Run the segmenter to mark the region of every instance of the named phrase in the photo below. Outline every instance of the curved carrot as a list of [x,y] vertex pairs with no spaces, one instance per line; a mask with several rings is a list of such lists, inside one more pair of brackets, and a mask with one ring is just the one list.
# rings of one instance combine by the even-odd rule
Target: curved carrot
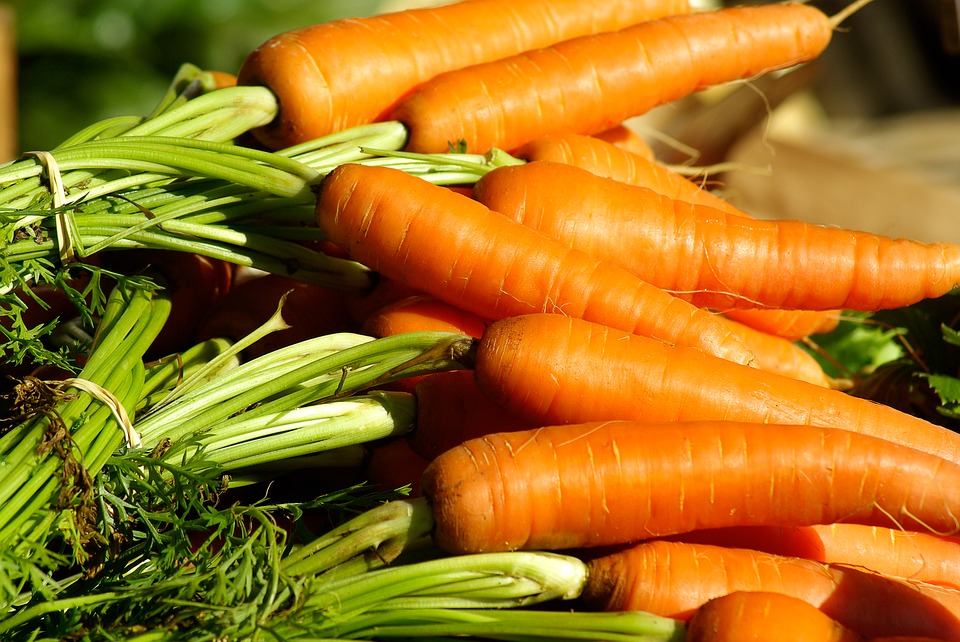
[[841,429],[793,425],[719,421],[649,423],[611,420],[496,433],[468,441],[437,456],[424,472],[420,485],[433,510],[435,542],[447,552],[529,549],[557,549],[614,545],[709,528],[752,525],[802,526],[836,521],[960,533],[960,466],[891,442]]
[[811,604],[795,596],[769,591],[734,591],[708,601],[698,608],[688,620],[685,642],[739,642],[745,640],[756,642],[865,642],[865,638],[837,622]]
[[425,459],[430,460],[469,439],[481,437],[494,432],[514,431],[534,428],[533,424],[514,417],[489,399],[476,385],[472,371],[466,370],[454,370],[427,375],[419,380],[414,390],[417,401],[416,427],[409,437],[411,448]]
[[485,61],[493,60],[576,36],[615,29],[651,18],[690,11],[686,0],[614,0],[588,3],[577,0],[473,0],[361,18],[342,19],[290,31],[274,36],[252,52],[243,63],[238,74],[239,84],[265,85],[275,93],[280,105],[279,119],[254,133],[267,148],[283,147],[358,125],[384,119],[396,102],[421,83],[442,72]]
[[617,31],[574,38],[543,48],[440,74],[416,89],[389,116],[406,124],[410,131],[407,150],[428,153],[444,152],[452,142],[466,141],[466,150],[481,153],[496,147],[510,151],[530,140],[552,133],[567,131],[585,134],[598,133],[644,112],[707,87],[788,67],[817,57],[829,44],[833,27],[830,18],[812,6],[794,2],[693,12],[640,23]]
[[317,221],[330,240],[372,270],[460,308],[491,319],[542,311],[587,318],[672,343],[693,346],[739,363],[750,363],[755,359],[722,316],[710,314],[643,281],[619,267],[568,248],[464,196],[395,169],[346,163],[336,168],[318,184]]
[[723,310],[732,307],[767,307],[818,310],[842,309],[873,310],[906,306],[926,298],[941,297],[960,283],[960,243],[925,243],[789,220],[757,220],[662,196],[652,190],[624,184],[566,164],[538,161],[498,168],[483,176],[475,185],[475,197],[490,208],[593,255],[610,257],[647,281],[703,307]]
[[816,334],[832,332],[839,325],[841,310],[791,310],[772,308],[742,308],[726,310],[723,314],[731,319],[760,331],[794,341]]
[[799,527],[757,526],[709,529],[676,535],[673,539],[690,543],[702,543],[740,548],[749,548],[769,553],[798,557],[829,563],[857,566],[888,575],[953,588],[960,590],[960,538],[902,529],[847,523],[833,523]]
[[830,426],[876,436],[960,463],[960,434],[884,405],[811,384],[711,357],[700,351],[665,344],[599,324],[552,314],[530,314],[497,321],[489,326],[477,346],[474,368],[479,387],[492,399],[513,414],[541,425],[616,419],[631,419],[651,422],[705,420],[726,420]]
[[653,540],[588,561],[589,577],[583,598],[589,605],[608,610],[641,610],[670,617],[687,618],[708,600],[737,591],[772,591],[799,598],[817,607],[832,619],[862,635],[874,637],[890,635],[924,635],[946,640],[960,640],[960,591],[889,577],[859,569],[742,549]]
[[483,317],[456,307],[429,295],[422,294],[409,296],[385,306],[368,317],[361,329],[361,333],[376,337],[390,336],[403,333],[428,330],[433,331],[455,332],[478,338],[482,335],[487,322]]

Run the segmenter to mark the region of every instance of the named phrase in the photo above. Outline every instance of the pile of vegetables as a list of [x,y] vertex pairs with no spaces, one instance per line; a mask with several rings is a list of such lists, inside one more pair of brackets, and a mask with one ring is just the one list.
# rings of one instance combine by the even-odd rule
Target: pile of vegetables
[[0,369],[0,638],[15,640],[280,640],[421,638],[647,640],[876,640],[897,635],[960,641],[960,391],[957,324],[960,248],[784,220],[757,220],[657,158],[624,121],[708,87],[787,70],[818,57],[859,0],[832,17],[808,4],[778,3],[695,11],[683,0],[466,0],[447,5],[322,24],[278,35],[251,53],[236,75],[184,66],[152,113],[97,122],[58,145],[0,166]]

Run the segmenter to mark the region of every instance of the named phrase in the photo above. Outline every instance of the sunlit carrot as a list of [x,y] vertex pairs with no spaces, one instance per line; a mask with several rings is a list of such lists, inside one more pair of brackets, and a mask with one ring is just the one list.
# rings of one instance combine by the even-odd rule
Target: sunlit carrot
[[662,104],[672,102],[704,88],[796,65],[818,57],[830,41],[835,22],[813,6],[797,3],[776,3],[696,12],[648,21],[616,31],[571,39],[543,48],[440,74],[413,91],[389,116],[406,124],[410,131],[407,150],[428,153],[444,152],[452,142],[463,141],[467,151],[482,153],[496,147],[510,151],[533,139],[556,132],[599,133]]
[[269,148],[284,147],[357,125],[384,119],[396,103],[415,87],[441,72],[500,58],[576,36],[615,29],[660,16],[689,12],[687,0],[610,0],[603,2],[583,2],[579,0],[471,0],[359,18],[347,18],[292,30],[274,36],[250,53],[238,72],[239,85],[264,85],[276,94],[281,109],[274,123],[255,131],[257,138]]
[[754,357],[734,332],[729,321],[698,308],[651,285],[615,265],[571,249],[464,196],[395,169],[346,163],[333,170],[317,187],[317,220],[329,239],[372,270],[457,307],[490,319],[543,311],[590,319],[672,343],[692,346],[739,363],[753,363]]
[[960,463],[960,434],[887,406],[823,387],[711,357],[701,351],[674,346],[595,323],[553,314],[530,314],[492,322],[477,345],[474,366],[479,388],[510,413],[541,425],[616,419],[651,421],[727,420],[830,426],[872,435]]
[[831,565],[800,558],[772,555],[751,550],[652,540],[589,561],[589,583],[584,593],[585,601],[593,607],[618,611],[634,609],[672,617],[688,618],[708,600],[737,591],[772,591],[799,598],[817,607],[829,617],[859,634],[872,637],[892,635],[923,635],[945,640],[960,640],[960,591],[886,576],[849,566]]

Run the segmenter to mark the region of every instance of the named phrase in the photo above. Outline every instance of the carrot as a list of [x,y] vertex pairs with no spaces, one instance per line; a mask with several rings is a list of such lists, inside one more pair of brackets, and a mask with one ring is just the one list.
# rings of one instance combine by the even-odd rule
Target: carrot
[[824,562],[857,566],[888,575],[960,589],[960,538],[886,527],[844,523],[831,523],[801,527],[757,526],[708,529],[686,533],[670,538],[679,541],[753,549],[769,553],[799,557]]
[[690,618],[686,628],[686,642],[730,642],[748,640],[755,642],[864,642],[865,638],[845,627],[808,602],[790,595],[768,591],[735,591],[708,601],[698,608]]
[[[750,216],[686,177],[658,163],[651,157],[639,155],[596,136],[565,133],[542,137],[516,150],[515,155],[528,161],[544,160],[572,165],[589,171],[594,174],[632,185],[648,188],[666,197],[711,207],[738,216]],[[819,311],[747,308],[736,310],[726,310],[726,316],[756,329],[792,340],[796,340],[818,332],[828,332],[837,325],[838,310]],[[475,190],[487,189],[475,186]]]
[[872,310],[900,307],[945,294],[960,283],[960,243],[924,243],[863,232],[815,225],[799,221],[753,219],[662,196],[652,190],[621,183],[572,166],[545,160],[497,168],[482,177],[475,185],[475,198],[490,208],[593,255],[610,257],[647,281],[703,307],[723,310],[732,307],[765,307],[819,310],[843,309]]
[[578,0],[471,0],[362,18],[342,19],[281,33],[266,41],[248,56],[237,73],[239,85],[265,85],[277,95],[281,111],[276,121],[256,131],[257,138],[268,148],[283,147],[358,125],[384,119],[397,101],[421,83],[444,71],[514,54],[584,34],[611,30],[660,16],[690,11],[687,0],[617,0],[589,3]]
[[708,600],[737,591],[765,591],[782,593],[805,600],[842,625],[864,636],[899,635],[927,635],[949,640],[960,640],[960,591],[885,576],[860,569],[740,549],[654,540],[589,560],[589,578],[583,595],[586,605],[607,610],[641,610],[660,615],[687,619]]
[[752,525],[803,526],[837,521],[949,533],[960,533],[960,466],[882,439],[835,428],[722,421],[652,423],[609,420],[496,433],[468,441],[435,457],[421,479],[421,489],[433,508],[435,541],[442,549],[453,552],[609,546],[710,528]]
[[361,329],[361,333],[377,337],[391,336],[402,333],[428,330],[433,331],[456,332],[477,338],[481,337],[487,321],[479,315],[458,308],[428,295],[422,294],[409,296],[385,306],[367,318]]
[[414,389],[417,401],[416,427],[409,437],[411,448],[425,459],[430,460],[471,438],[481,437],[494,432],[513,431],[534,428],[532,424],[515,417],[491,401],[477,386],[470,370],[454,370],[431,374],[421,378]]
[[564,246],[464,196],[395,169],[354,164],[338,165],[317,187],[317,221],[330,240],[368,268],[457,307],[490,319],[546,311],[586,318],[673,343],[692,346],[739,363],[751,363],[755,358],[733,333],[730,322],[717,315],[710,314],[647,283],[619,267]]
[[550,314],[530,314],[492,322],[477,345],[474,367],[478,385],[491,399],[516,416],[541,425],[616,419],[631,419],[652,422],[730,419],[741,421],[837,427],[879,437],[960,463],[960,434],[884,405],[815,385],[714,358],[697,350],[674,346],[587,321]]
[[726,310],[723,314],[731,319],[760,331],[795,341],[815,334],[832,332],[839,324],[841,311],[837,310],[790,310],[771,308],[743,308]]
[[567,164],[589,171],[594,174],[628,184],[647,188],[670,198],[706,205],[740,215],[746,215],[723,199],[684,176],[660,164],[656,160],[623,148],[604,139],[599,135],[593,136],[564,132],[544,136],[530,141],[513,152],[514,156],[529,162],[544,161]]
[[831,40],[833,21],[815,7],[797,3],[777,3],[759,6],[735,7],[664,17],[610,32],[574,38],[545,47],[443,73],[420,85],[393,110],[389,118],[403,122],[410,131],[408,151],[433,153],[445,151],[451,142],[466,141],[466,150],[481,153],[496,147],[510,151],[538,137],[557,132],[598,133],[659,106],[711,86],[793,66],[817,57]]
[[653,150],[643,137],[626,125],[621,124],[595,134],[592,138],[611,144],[630,154],[636,155],[642,158],[652,161],[654,160],[654,154]]

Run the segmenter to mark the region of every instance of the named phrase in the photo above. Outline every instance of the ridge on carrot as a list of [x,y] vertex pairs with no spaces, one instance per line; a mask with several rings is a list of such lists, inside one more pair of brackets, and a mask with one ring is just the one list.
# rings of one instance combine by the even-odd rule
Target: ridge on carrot
[[317,222],[331,241],[369,269],[458,307],[490,319],[543,311],[590,319],[672,343],[692,346],[738,363],[751,364],[755,359],[728,321],[677,298],[614,265],[566,247],[490,209],[468,197],[392,168],[345,163],[332,171],[317,185]]
[[418,87],[393,110],[388,118],[401,121],[411,130],[407,150],[432,153],[445,151],[454,141],[465,141],[467,151],[483,152],[496,147],[510,151],[535,138],[555,132],[598,133],[652,109],[708,87],[793,66],[817,58],[829,44],[835,24],[847,14],[830,17],[814,7],[799,3],[774,3],[762,5],[729,7],[665,17],[614,31],[570,39],[542,48],[442,73]]
[[258,140],[267,147],[277,149],[357,125],[382,120],[397,101],[421,83],[442,72],[544,46],[572,37],[616,29],[648,19],[690,11],[688,0],[607,0],[603,2],[583,2],[579,0],[471,0],[359,18],[342,19],[289,31],[274,36],[250,53],[239,69],[237,83],[244,85],[264,85],[273,91],[280,103],[280,114],[274,122],[253,132]]

